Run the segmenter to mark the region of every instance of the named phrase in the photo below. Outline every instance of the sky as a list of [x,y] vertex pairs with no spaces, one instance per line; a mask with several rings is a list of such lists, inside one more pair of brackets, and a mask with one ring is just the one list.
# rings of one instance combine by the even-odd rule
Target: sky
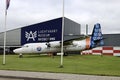
[[[81,24],[82,31],[80,32],[83,34],[85,34],[85,25],[88,24],[89,28],[88,27],[89,35],[92,31],[93,27],[95,23],[100,23],[102,28],[102,33],[105,34],[113,34],[120,33],[120,8],[120,0],[64,0],[65,2],[65,11],[64,13],[65,17],[66,17],[80,24]],[[56,18],[62,17],[62,0],[11,0],[9,8],[7,11],[7,12],[6,24],[7,30],[10,30],[33,24],[42,22]],[[0,32],[4,31],[5,21],[5,0],[0,0]]]

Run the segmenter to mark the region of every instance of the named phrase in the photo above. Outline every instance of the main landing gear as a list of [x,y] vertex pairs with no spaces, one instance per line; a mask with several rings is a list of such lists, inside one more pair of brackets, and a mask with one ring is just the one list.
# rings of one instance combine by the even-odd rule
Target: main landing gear
[[19,58],[23,58],[23,56],[20,52],[19,57]]

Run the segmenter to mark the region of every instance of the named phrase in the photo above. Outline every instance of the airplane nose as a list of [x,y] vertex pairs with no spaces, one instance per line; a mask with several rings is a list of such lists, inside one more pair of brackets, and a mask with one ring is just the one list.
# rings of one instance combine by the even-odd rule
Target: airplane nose
[[15,53],[21,53],[21,48],[19,48],[12,51]]
[[18,53],[17,52],[16,48],[15,50],[13,50],[14,53]]

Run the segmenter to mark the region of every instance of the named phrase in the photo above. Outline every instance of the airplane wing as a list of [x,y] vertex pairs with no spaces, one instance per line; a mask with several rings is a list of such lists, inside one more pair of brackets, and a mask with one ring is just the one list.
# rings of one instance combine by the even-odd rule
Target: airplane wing
[[79,41],[89,37],[91,36],[83,36],[79,38],[76,38],[64,41],[64,46],[68,45],[72,45],[72,42],[75,41]]

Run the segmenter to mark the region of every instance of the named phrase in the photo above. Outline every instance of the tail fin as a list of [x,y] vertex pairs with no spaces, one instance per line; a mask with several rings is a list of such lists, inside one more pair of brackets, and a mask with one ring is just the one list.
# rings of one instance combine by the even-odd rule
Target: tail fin
[[91,47],[90,45],[91,48],[104,45],[103,36],[101,31],[101,27],[99,23],[97,23],[96,25],[95,23],[93,30],[91,38]]

